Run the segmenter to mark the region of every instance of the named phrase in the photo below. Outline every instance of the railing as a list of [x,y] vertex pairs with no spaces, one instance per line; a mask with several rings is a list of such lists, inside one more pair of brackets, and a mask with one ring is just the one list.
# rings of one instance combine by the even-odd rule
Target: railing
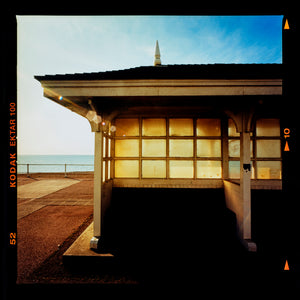
[[[62,173],[64,172],[66,178],[67,176],[67,166],[87,166],[92,167],[95,165],[91,164],[41,164],[31,163],[29,164],[18,164],[18,166],[26,166],[26,173],[28,178],[30,175],[30,166],[63,166],[62,170],[65,170],[60,172],[59,171],[56,173]],[[31,174],[36,173],[47,173],[49,172],[44,172],[38,171],[36,172],[31,172]],[[85,172],[83,171],[76,171],[72,170],[74,171],[69,171],[69,173],[78,172]],[[20,172],[18,171],[19,174],[25,174],[25,172]],[[48,173],[52,173],[54,172],[50,172]],[[85,171],[88,172],[90,171]]]

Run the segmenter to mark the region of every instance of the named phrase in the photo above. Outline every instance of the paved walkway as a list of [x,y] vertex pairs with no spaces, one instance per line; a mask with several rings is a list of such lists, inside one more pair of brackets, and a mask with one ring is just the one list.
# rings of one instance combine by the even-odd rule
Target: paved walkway
[[17,218],[18,220],[29,215],[34,212],[48,205],[93,205],[92,194],[92,181],[80,181],[76,179],[64,178],[60,179],[43,179],[19,186],[17,191],[18,199]]
[[80,226],[90,218],[93,212],[93,178],[42,178],[19,178],[17,206],[18,244],[18,283],[26,283],[31,273],[39,267],[45,260],[49,256],[60,248],[66,240],[79,230]]
[[73,184],[78,183],[78,180],[71,179],[65,178],[67,179],[52,179],[46,180],[48,179],[40,180],[27,184],[18,187],[17,194],[18,198],[39,198],[54,192],[61,189],[69,186]]

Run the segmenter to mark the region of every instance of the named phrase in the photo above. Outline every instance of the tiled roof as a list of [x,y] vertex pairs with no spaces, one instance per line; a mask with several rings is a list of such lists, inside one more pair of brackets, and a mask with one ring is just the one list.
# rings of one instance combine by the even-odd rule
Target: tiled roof
[[283,68],[282,64],[209,64],[205,65],[195,64],[189,64],[187,65],[171,65],[149,66],[144,66],[120,70],[86,73],[64,74],[37,76],[34,78],[40,81],[47,80],[115,80],[138,79],[265,79],[280,79],[283,75]]

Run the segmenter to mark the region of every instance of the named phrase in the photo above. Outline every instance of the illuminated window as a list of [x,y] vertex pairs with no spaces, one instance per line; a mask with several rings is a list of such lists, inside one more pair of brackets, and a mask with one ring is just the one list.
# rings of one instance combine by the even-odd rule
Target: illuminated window
[[137,119],[116,119],[115,123],[116,129],[116,136],[139,136],[139,120]]
[[166,155],[166,140],[154,139],[153,139],[142,140],[142,156],[145,157],[165,157]]
[[115,140],[115,156],[118,157],[138,157],[139,155],[139,140],[137,139],[124,139],[120,140]]
[[281,162],[279,161],[257,161],[257,178],[260,179],[281,179]]
[[261,139],[263,140],[258,140],[256,141],[257,147],[257,157],[261,158],[265,157],[266,158],[272,157],[276,158],[280,158],[281,156],[281,147],[280,140],[265,140]]
[[105,182],[106,178],[105,179],[106,167],[106,161],[103,161],[102,176],[102,181]]
[[235,179],[239,179],[240,177],[240,161],[229,161],[229,178]]
[[108,179],[111,179],[111,161],[108,161]]
[[145,136],[166,136],[166,120],[164,119],[143,119],[142,128],[142,135]]
[[115,160],[115,177],[118,178],[138,178],[139,176],[139,161],[137,160]]
[[199,139],[201,140],[197,140],[197,157],[221,157],[221,140],[217,140]]
[[221,134],[221,123],[219,119],[197,119],[197,136],[220,136]]
[[193,140],[177,139],[170,139],[169,142],[169,156],[172,157],[193,157]]
[[[234,179],[239,179],[240,177],[240,161],[229,161],[229,178]],[[251,179],[254,179],[255,177],[255,172],[252,160],[251,163]]]
[[170,178],[193,178],[193,161],[179,160],[170,160],[169,162]]
[[256,121],[256,135],[259,136],[280,136],[280,123],[279,119],[260,119]]
[[[240,157],[240,139],[229,139],[228,142],[228,151],[229,157]],[[253,157],[253,142],[251,139],[250,144],[250,149],[251,157]]]
[[142,177],[145,178],[165,178],[166,176],[166,161],[164,160],[143,160],[142,163]]
[[111,155],[111,138],[109,138],[108,141],[108,153],[107,155],[110,159]]
[[194,133],[193,126],[193,119],[169,119],[169,135],[172,136],[193,136],[193,131]]
[[205,161],[197,161],[197,178],[221,178],[222,174],[221,163],[221,161],[209,161],[203,160]]
[[103,153],[103,158],[107,157],[106,156],[106,137],[103,137],[103,151],[102,155]]

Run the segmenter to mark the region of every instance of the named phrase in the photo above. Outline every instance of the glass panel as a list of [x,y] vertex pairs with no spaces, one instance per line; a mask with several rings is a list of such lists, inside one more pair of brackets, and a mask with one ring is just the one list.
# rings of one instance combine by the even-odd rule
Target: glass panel
[[229,161],[229,178],[235,179],[239,179],[240,177],[240,161]]
[[240,157],[240,140],[228,140],[228,144],[229,156],[232,157]]
[[116,132],[116,136],[139,136],[139,120],[137,119],[117,119],[115,120]]
[[256,123],[256,135],[259,136],[280,136],[280,123],[279,119],[258,119]]
[[193,178],[193,161],[177,160],[170,160],[169,163],[169,168],[170,178]]
[[197,161],[197,178],[221,178],[222,174],[221,163],[220,161]]
[[102,182],[105,182],[106,178],[105,177],[105,173],[106,163],[107,162],[103,161],[102,176]]
[[139,155],[139,140],[135,139],[128,139],[124,140],[115,140],[115,156],[118,157],[138,157]]
[[169,135],[172,136],[193,136],[193,119],[169,119]]
[[103,153],[103,158],[107,157],[106,156],[106,137],[103,137],[103,151],[102,155]]
[[138,178],[139,176],[139,161],[137,160],[116,160],[115,163],[115,177],[118,178]]
[[142,131],[142,135],[145,136],[166,136],[166,120],[164,119],[143,119]]
[[239,137],[241,135],[237,132],[236,131],[236,127],[232,119],[228,119],[228,135],[231,136],[235,137]]
[[[228,142],[229,157],[240,157],[240,140],[233,140],[229,139]],[[250,149],[251,157],[253,157],[253,142],[251,139],[250,144]]]
[[193,157],[193,140],[173,139],[170,139],[169,142],[169,156],[172,157]]
[[111,140],[109,137],[108,142],[108,157],[111,157]]
[[220,136],[221,134],[221,124],[219,119],[197,119],[197,136]]
[[108,161],[108,179],[111,179],[110,170],[111,172],[111,161]]
[[164,160],[143,160],[142,163],[142,177],[145,178],[165,178],[166,176],[166,161]]
[[281,156],[281,149],[280,140],[258,140],[256,141],[257,147],[257,152],[256,156],[259,157],[273,157],[280,158]]
[[281,179],[281,162],[279,161],[257,161],[257,178],[260,179]]
[[142,156],[147,157],[165,157],[166,155],[166,140],[162,140],[142,140]]
[[[229,178],[234,179],[239,179],[240,177],[240,161],[229,161]],[[254,174],[255,174],[252,160],[251,163],[251,179],[254,179]]]
[[197,140],[197,157],[220,157],[221,155],[221,141],[219,140],[204,140],[200,139],[202,140]]

